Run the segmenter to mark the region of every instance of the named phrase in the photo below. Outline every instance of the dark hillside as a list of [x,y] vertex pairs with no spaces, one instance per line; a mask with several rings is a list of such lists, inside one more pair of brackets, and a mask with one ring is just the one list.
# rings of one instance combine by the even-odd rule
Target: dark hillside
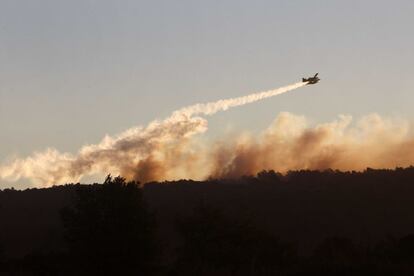
[[[143,197],[156,222],[155,232],[161,257],[160,263],[168,266],[178,259],[177,270],[183,269],[183,263],[192,253],[180,253],[187,239],[199,240],[191,235],[194,230],[196,235],[206,227],[215,233],[208,237],[217,237],[214,230],[235,238],[234,243],[245,242],[249,252],[256,250],[252,244],[256,243],[254,236],[260,235],[260,242],[264,244],[275,244],[290,252],[288,248],[296,248],[299,256],[320,256],[320,252],[326,255],[332,246],[346,249],[350,252],[359,251],[354,248],[364,248],[364,254],[373,248],[384,248],[374,254],[386,254],[386,258],[399,260],[404,256],[410,260],[414,260],[400,252],[412,252],[414,248],[411,244],[414,231],[414,167],[404,169],[386,170],[375,170],[369,169],[363,172],[311,171],[301,171],[291,172],[284,176],[273,172],[261,172],[255,177],[245,177],[238,179],[209,180],[200,182],[187,180],[158,183],[148,183],[143,188]],[[42,189],[30,189],[23,191],[7,189],[0,192],[0,247],[4,260],[17,260],[34,255],[45,255],[56,252],[64,253],[66,249],[61,212],[63,207],[73,206],[74,199],[81,190],[87,191],[91,199],[101,191],[100,184],[91,186],[75,184]],[[108,189],[109,193],[103,194],[105,211],[119,223],[128,225],[127,216],[124,221],[118,219],[120,210],[111,210],[111,193]],[[99,212],[99,208],[91,201],[94,212]],[[193,213],[201,207],[208,208],[200,213]],[[74,216],[72,229],[76,229],[76,216]],[[122,198],[118,198],[115,204],[122,204]],[[234,255],[234,250],[224,254]],[[87,228],[88,221],[83,221]],[[224,225],[228,228],[219,230]],[[270,247],[265,250],[274,250]],[[100,225],[96,231],[100,231]],[[205,243],[210,245],[212,241]]]

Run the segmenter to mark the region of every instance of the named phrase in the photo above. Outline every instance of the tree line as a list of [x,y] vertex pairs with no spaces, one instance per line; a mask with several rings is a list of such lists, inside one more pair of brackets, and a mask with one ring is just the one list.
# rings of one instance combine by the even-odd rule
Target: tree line
[[[221,197],[216,191],[210,190],[214,195],[196,198],[190,209],[178,216],[169,217],[177,234],[172,248],[159,238],[162,227],[156,211],[148,206],[150,197],[145,197],[145,189],[137,182],[128,182],[124,178],[108,176],[102,184],[84,185],[69,185],[74,191],[68,204],[57,211],[63,227],[61,247],[49,252],[33,252],[20,258],[9,258],[0,235],[0,275],[192,275],[414,275],[414,235],[407,233],[399,237],[385,236],[374,242],[357,241],[339,234],[327,237],[317,243],[309,254],[301,254],[299,242],[283,240],[277,233],[257,222],[257,213],[251,212],[249,206],[244,206],[244,212],[239,210],[235,216],[208,199]],[[356,185],[379,186],[394,183],[404,183],[403,187],[413,185],[414,175],[413,168],[390,170],[368,170],[362,173],[352,172],[347,173],[331,171],[321,172],[299,171],[283,175],[270,171],[263,171],[255,177],[247,177],[235,180],[210,180],[205,183],[186,181],[175,183],[158,183],[148,184],[149,189],[163,189],[164,185],[169,185],[167,189],[176,189],[182,184],[190,193],[197,194],[198,185],[229,185],[230,192],[235,199],[243,195],[234,193],[233,188],[247,189],[246,198],[254,198],[252,187],[262,187],[260,197],[266,200],[263,194],[276,189],[280,195],[282,189],[294,189],[285,185],[311,185],[308,191],[327,186],[329,191],[343,188],[342,182],[353,190]],[[4,190],[0,194],[15,193],[20,191]],[[354,196],[361,197],[365,192],[354,192]],[[276,222],[281,225],[286,222],[281,220]],[[385,194],[374,195],[381,198]],[[342,200],[339,195],[335,200]]]

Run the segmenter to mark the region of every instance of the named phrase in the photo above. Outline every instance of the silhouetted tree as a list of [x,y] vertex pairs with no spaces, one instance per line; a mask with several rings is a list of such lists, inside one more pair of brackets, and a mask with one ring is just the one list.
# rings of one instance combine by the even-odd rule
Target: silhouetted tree
[[273,184],[278,184],[282,181],[280,180],[284,177],[279,173],[277,173],[273,170],[268,170],[270,171],[263,170],[257,174],[257,179],[261,182],[268,184],[268,183]]
[[118,177],[113,179],[109,175],[102,185],[78,186],[73,206],[65,208],[61,211],[70,258],[81,271],[88,273],[110,274],[114,275],[122,271],[135,272],[141,272],[148,275],[153,267],[156,254],[154,235],[154,217],[149,213],[143,201],[141,187],[135,182],[126,182],[124,178]]
[[360,252],[358,249],[350,239],[343,237],[332,237],[324,240],[316,249],[314,255],[317,259],[321,263],[329,265],[344,266],[355,263],[360,259]]
[[232,220],[216,209],[201,204],[194,210],[194,214],[190,217],[182,218],[177,221],[178,230],[182,237],[183,241],[182,245],[179,249],[179,259],[177,260],[176,275],[258,275],[281,270],[288,266],[295,256],[294,251],[289,245],[282,243],[276,238],[268,234],[254,228],[248,220]]
[[396,256],[398,261],[402,263],[407,263],[414,264],[414,234],[410,234],[410,235],[405,236],[400,239],[397,244]]
[[4,261],[4,249],[2,244],[0,242],[0,267]]

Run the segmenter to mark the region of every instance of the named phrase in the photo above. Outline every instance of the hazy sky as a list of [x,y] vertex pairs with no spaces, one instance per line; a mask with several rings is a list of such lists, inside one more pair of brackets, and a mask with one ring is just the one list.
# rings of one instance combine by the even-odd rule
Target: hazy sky
[[279,112],[286,111],[307,116],[317,122],[332,120],[339,114],[349,114],[356,117],[373,112],[386,116],[404,117],[410,120],[414,118],[414,96],[410,83],[414,73],[414,38],[412,28],[414,24],[414,1],[384,1],[380,0],[350,1],[315,0],[309,1],[152,1],[54,0],[46,1],[0,0],[0,163],[15,155],[23,157],[34,151],[52,147],[62,151],[76,152],[84,143],[96,143],[106,134],[115,134],[131,126],[144,125],[153,119],[166,117],[176,109],[190,104],[243,95],[252,92],[275,88],[298,81],[301,77],[320,72],[321,82],[266,101],[238,108],[211,117],[209,135],[213,136],[232,129],[257,131],[268,125]]

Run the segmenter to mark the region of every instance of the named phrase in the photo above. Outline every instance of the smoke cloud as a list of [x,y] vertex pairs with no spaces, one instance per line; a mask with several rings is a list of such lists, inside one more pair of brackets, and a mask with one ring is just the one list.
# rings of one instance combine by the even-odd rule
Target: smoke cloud
[[409,122],[385,119],[374,113],[354,122],[350,116],[342,116],[330,123],[313,125],[304,117],[286,113],[280,113],[272,124],[259,135],[242,135],[233,139],[226,139],[210,142],[200,142],[199,135],[207,130],[207,120],[195,115],[208,115],[284,93],[301,87],[306,84],[301,82],[274,90],[252,94],[242,97],[189,106],[176,111],[165,120],[152,122],[148,126],[132,128],[114,137],[107,136],[98,144],[83,146],[76,155],[68,153],[61,153],[54,149],[48,149],[23,159],[17,159],[0,167],[0,179],[16,181],[22,178],[30,179],[36,186],[47,186],[79,181],[82,177],[95,174],[119,174],[127,178],[144,182],[158,180],[171,180],[184,178],[203,179],[210,177],[235,177],[254,174],[264,169],[271,169],[282,172],[299,169],[319,169],[362,170],[367,167],[380,168],[392,168],[398,166],[410,166],[414,158],[414,137]]
[[212,177],[236,177],[244,175],[253,175],[264,169],[272,169],[283,173],[292,170],[309,169],[314,170],[337,169],[345,171],[353,170],[360,171],[368,167],[375,168],[391,168],[412,166],[414,158],[414,138],[411,125],[407,121],[385,119],[376,114],[367,115],[354,123],[351,116],[342,115],[336,120],[329,123],[312,126],[305,117],[284,112],[278,115],[274,122],[260,135],[256,137],[250,136],[243,136],[231,144],[223,142],[216,145],[215,154],[211,163],[216,166],[211,172]]
[[[226,110],[230,108],[254,102],[290,91],[306,85],[302,82],[273,90],[251,94],[246,96],[202,104],[192,105],[176,111],[168,118],[162,121],[154,121],[146,127],[131,128],[115,137],[106,136],[99,144],[83,146],[77,154],[61,153],[54,149],[48,149],[44,152],[38,152],[24,159],[17,159],[8,164],[0,167],[0,179],[16,181],[22,178],[26,178],[41,186],[46,186],[68,182],[76,182],[86,175],[101,173],[107,173],[120,174],[129,179],[136,179],[144,181],[182,177],[198,177],[192,173],[200,162],[199,152],[195,150],[196,146],[192,149],[191,144],[194,144],[191,137],[207,130],[207,121],[200,117],[194,117],[194,115],[211,115],[217,112]],[[199,161],[191,164],[189,160]]]

